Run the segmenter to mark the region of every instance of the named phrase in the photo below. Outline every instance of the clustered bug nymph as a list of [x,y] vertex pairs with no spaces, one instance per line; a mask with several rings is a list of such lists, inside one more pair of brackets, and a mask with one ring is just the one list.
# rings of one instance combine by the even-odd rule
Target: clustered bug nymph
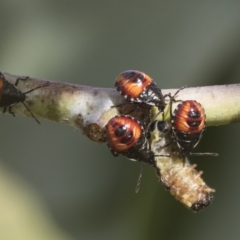
[[114,156],[121,154],[132,160],[136,160],[149,163],[149,164],[153,165],[155,164],[154,153],[149,150],[148,142],[142,125],[141,123],[132,117],[127,115],[118,115],[109,120],[109,121],[105,128],[107,144],[111,151]]
[[12,105],[21,102],[29,112],[34,119],[40,124],[40,123],[33,114],[25,103],[24,101],[26,100],[26,94],[27,94],[37,89],[48,85],[49,84],[45,84],[34,88],[28,91],[23,93],[16,87],[18,84],[19,80],[23,80],[27,79],[27,77],[23,78],[18,78],[15,83],[15,85],[11,83],[6,80],[4,75],[0,72],[0,107],[3,107],[3,113],[5,113],[8,106],[8,112],[14,116],[15,116],[13,111],[12,110]]
[[201,138],[205,127],[205,114],[204,110],[201,105],[201,104],[196,101],[190,100],[186,101],[184,101],[178,105],[176,109],[174,110],[174,114],[172,120],[173,132],[176,139],[177,144],[181,150],[189,152],[197,145]]
[[144,73],[136,70],[129,70],[122,72],[117,78],[115,84],[115,86],[118,92],[122,95],[128,100],[132,102],[137,102],[144,103],[158,107],[159,111],[163,112],[164,109],[166,104],[165,105],[164,97],[161,90],[153,80],[151,77]]
[[180,150],[180,154],[201,155],[206,155],[217,156],[217,153],[191,153],[191,151],[199,142],[202,136],[202,134],[205,128],[205,123],[206,119],[205,112],[203,108],[199,102],[192,100],[187,100],[181,102],[174,111],[171,122],[172,122],[172,129],[175,140]]

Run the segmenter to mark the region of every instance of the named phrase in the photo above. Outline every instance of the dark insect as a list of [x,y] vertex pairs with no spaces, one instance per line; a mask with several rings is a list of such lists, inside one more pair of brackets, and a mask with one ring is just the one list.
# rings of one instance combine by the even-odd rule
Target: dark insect
[[24,93],[17,89],[17,86],[19,82],[19,80],[24,80],[28,78],[29,77],[22,78],[18,78],[14,84],[11,83],[6,80],[4,75],[1,72],[0,75],[0,107],[3,107],[3,113],[5,113],[8,107],[8,112],[14,116],[15,116],[13,111],[12,110],[12,106],[17,103],[21,102],[29,112],[34,119],[40,124],[40,123],[33,114],[25,103],[24,101],[26,100],[26,94],[27,94],[37,89],[48,85],[49,84],[45,84],[32,89]]

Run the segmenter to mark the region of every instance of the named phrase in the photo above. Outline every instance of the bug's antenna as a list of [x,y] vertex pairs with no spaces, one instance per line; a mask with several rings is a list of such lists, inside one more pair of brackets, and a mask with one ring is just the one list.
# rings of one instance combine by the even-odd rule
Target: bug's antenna
[[22,102],[22,103],[29,112],[33,118],[37,121],[38,124],[40,124],[40,123],[37,119],[33,114],[26,104],[24,103],[26,102]]
[[140,173],[138,179],[137,184],[135,189],[135,193],[139,193],[138,192],[140,188],[141,180],[143,175],[145,164],[144,162],[141,167]]
[[218,153],[207,153],[209,152],[201,153],[194,153],[190,152],[189,155],[194,156],[218,156]]
[[[49,85],[49,82],[48,82],[44,84],[36,87],[26,92],[23,93],[21,93],[25,95],[35,90]],[[37,119],[33,114],[26,104],[24,104],[26,103],[22,101],[22,103],[29,112],[31,115],[37,122],[37,123],[41,124],[40,123]]]
[[28,92],[21,93],[25,95],[35,90],[49,85],[49,81],[48,83],[38,86],[32,89],[27,91]]

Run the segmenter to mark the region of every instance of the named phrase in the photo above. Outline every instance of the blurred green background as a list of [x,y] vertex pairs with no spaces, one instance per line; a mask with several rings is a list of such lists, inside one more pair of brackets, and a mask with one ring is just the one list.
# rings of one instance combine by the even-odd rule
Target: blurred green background
[[[140,168],[139,163],[129,161],[123,157],[114,158],[106,146],[94,143],[82,135],[80,131],[64,125],[42,120],[40,126],[31,118],[16,117],[6,114],[0,117],[1,126],[0,151],[0,239],[8,240],[45,239],[125,239],[203,240],[240,239],[240,196],[239,187],[240,179],[239,124],[209,128],[204,132],[204,136],[196,151],[218,152],[220,156],[216,158],[206,157],[192,157],[190,162],[198,164],[198,169],[204,171],[203,177],[209,186],[216,189],[215,199],[213,204],[200,213],[194,214],[173,198],[157,180],[154,169],[146,167],[139,194],[134,192]],[[113,87],[116,75],[127,69],[136,69],[144,71],[154,78],[161,88],[177,88],[184,85],[197,86],[238,83],[240,78],[240,1],[202,1],[103,1],[53,1],[1,0],[0,5],[1,12],[0,65],[1,71],[14,74],[100,87]]]

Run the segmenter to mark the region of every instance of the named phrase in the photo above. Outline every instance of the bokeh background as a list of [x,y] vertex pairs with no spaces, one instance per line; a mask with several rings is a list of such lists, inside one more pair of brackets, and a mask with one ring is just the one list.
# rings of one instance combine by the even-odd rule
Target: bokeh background
[[[173,198],[157,180],[154,169],[146,167],[139,194],[134,192],[140,168],[139,163],[129,161],[123,157],[114,158],[104,144],[99,145],[90,141],[79,131],[67,126],[53,122],[42,120],[40,127],[32,118],[16,117],[6,114],[0,117],[1,128],[0,149],[0,239],[8,240],[65,239],[156,239],[213,240],[229,239],[234,240],[240,238],[240,179],[239,124],[207,128],[203,138],[196,151],[219,152],[219,158],[204,157],[192,157],[191,162],[198,164],[198,169],[204,171],[203,177],[209,186],[216,189],[215,199],[213,204],[200,213],[194,214]],[[195,1],[125,1],[54,1],[1,0],[0,43],[0,69],[4,72],[98,87],[112,87],[116,76],[121,72],[128,69],[142,70],[152,76],[161,88],[177,88],[184,85],[197,86],[239,83],[240,75],[240,2],[219,0]]]

